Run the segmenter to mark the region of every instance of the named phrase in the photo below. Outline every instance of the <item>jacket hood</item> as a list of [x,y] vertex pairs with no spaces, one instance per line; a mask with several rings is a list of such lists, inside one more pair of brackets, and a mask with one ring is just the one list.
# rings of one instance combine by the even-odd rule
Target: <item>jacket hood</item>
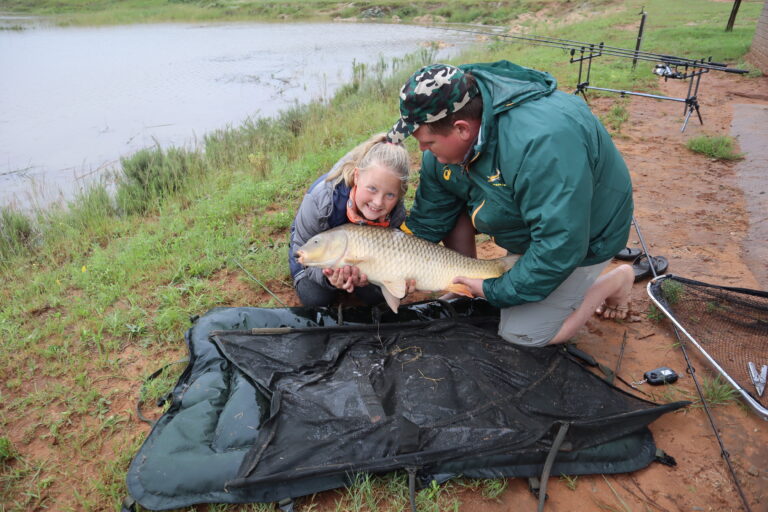
[[490,106],[493,115],[531,100],[548,95],[555,91],[557,87],[557,80],[549,73],[519,66],[508,61],[499,61],[492,63],[473,64],[458,66],[463,70],[471,73],[477,80],[483,99],[486,112]]
[[502,112],[509,110],[527,102],[552,94],[557,88],[557,80],[549,73],[520,66],[505,60],[495,62],[463,65],[457,67],[470,73],[475,77],[483,99],[482,140],[478,141],[475,151],[479,152],[486,142],[496,138],[493,117]]

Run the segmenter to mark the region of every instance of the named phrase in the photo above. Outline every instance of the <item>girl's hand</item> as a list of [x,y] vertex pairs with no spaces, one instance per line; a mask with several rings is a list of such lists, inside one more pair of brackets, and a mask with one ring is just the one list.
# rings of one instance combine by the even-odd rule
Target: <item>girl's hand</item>
[[323,269],[323,273],[326,277],[332,286],[346,291],[351,294],[356,287],[361,287],[369,285],[366,275],[361,273],[358,267],[349,265],[341,268],[329,268]]

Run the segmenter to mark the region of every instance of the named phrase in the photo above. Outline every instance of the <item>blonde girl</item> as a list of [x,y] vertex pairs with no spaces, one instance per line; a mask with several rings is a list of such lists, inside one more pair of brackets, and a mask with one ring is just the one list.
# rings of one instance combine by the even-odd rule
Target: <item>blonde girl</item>
[[372,137],[352,150],[333,166],[331,170],[313,183],[303,199],[290,230],[289,265],[298,297],[305,306],[327,306],[334,302],[341,291],[352,293],[367,304],[374,304],[384,301],[378,287],[368,283],[365,275],[361,275],[356,267],[346,267],[342,269],[324,269],[304,267],[295,260],[295,251],[316,234],[349,222],[384,227],[398,228],[405,218],[403,197],[407,189],[410,162],[408,152],[402,145],[386,142],[386,134],[382,133]]

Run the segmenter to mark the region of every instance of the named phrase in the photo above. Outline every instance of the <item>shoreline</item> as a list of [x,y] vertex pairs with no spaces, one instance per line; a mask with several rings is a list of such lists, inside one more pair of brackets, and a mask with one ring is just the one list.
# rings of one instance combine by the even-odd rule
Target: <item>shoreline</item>
[[[235,130],[308,103],[329,104],[335,92],[365,74],[370,76],[397,65],[401,52],[432,52],[446,60],[477,42],[461,33],[451,40],[455,44],[437,46],[429,44],[447,33],[423,27],[412,28],[379,23],[345,24],[302,22],[283,27],[261,22],[215,23],[184,23],[104,27],[46,28],[26,35],[0,34],[1,39],[21,57],[7,56],[6,61],[10,75],[17,74],[17,87],[9,88],[1,103],[7,107],[6,126],[13,127],[0,149],[5,165],[0,168],[0,205],[28,209],[63,199],[73,200],[87,184],[100,185],[99,175],[120,172],[120,161],[143,149],[153,147],[204,148],[206,140],[220,131]],[[70,64],[62,65],[42,53],[45,46],[54,45]],[[91,47],[112,36],[117,42],[93,56],[88,56]],[[83,84],[69,69],[73,66],[88,72],[91,79]],[[45,77],[56,83],[56,94],[47,93]],[[160,43],[165,47],[161,56],[152,47]],[[184,41],[203,38],[207,42],[190,44]],[[321,41],[316,40],[328,31],[334,34]],[[36,138],[22,137],[23,133],[34,133]],[[45,142],[44,153],[36,148]],[[17,107],[28,103],[35,108]]]

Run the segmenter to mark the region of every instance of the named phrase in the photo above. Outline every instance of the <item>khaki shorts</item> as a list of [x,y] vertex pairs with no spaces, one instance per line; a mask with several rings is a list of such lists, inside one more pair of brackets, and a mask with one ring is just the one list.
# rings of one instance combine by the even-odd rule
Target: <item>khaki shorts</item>
[[523,304],[502,309],[500,313],[499,335],[507,341],[521,346],[539,347],[547,345],[559,331],[566,319],[581,305],[587,292],[611,260],[590,266],[576,268],[568,278],[546,298],[539,302]]

